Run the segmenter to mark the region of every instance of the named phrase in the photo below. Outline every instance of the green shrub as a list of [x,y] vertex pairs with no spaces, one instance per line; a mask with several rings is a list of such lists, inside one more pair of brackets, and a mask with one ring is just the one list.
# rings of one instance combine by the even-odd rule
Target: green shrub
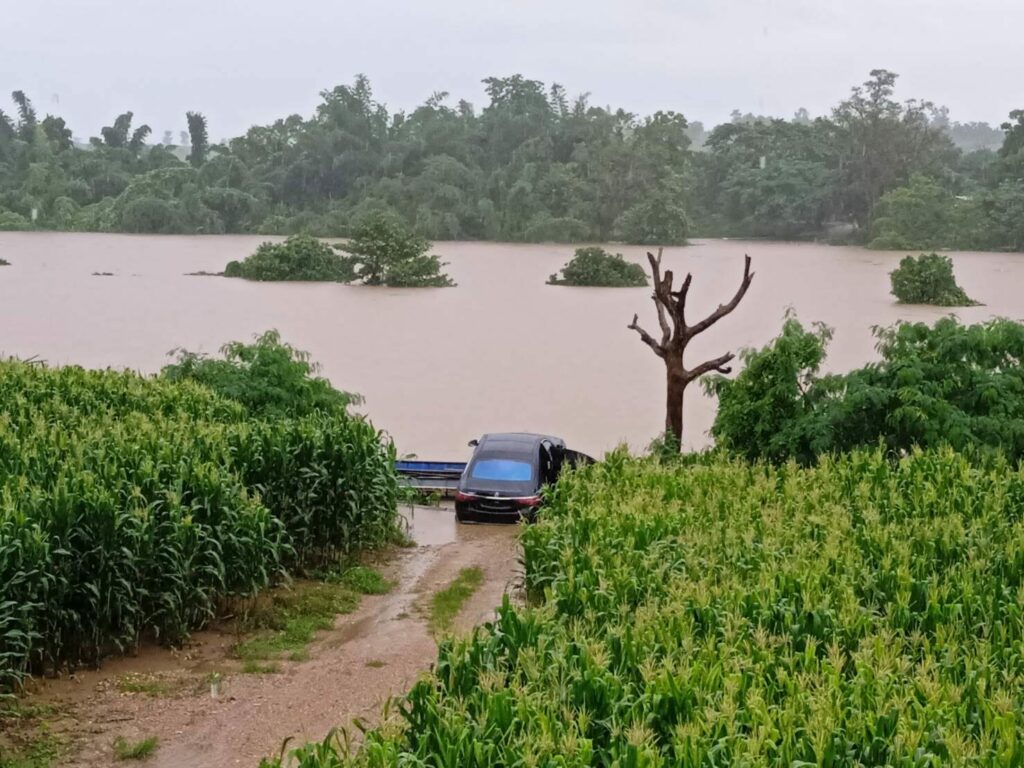
[[260,281],[311,281],[350,282],[354,276],[351,262],[329,245],[309,235],[293,235],[282,243],[263,242],[252,255],[242,261],[232,261],[227,264],[224,273],[226,277],[235,277]]
[[719,408],[711,432],[718,446],[747,458],[812,463],[821,455],[881,444],[893,452],[906,453],[915,446],[930,447],[949,444],[961,451],[1004,453],[1014,461],[1024,459],[1024,339],[1024,325],[1005,319],[965,327],[952,318],[941,319],[932,326],[905,323],[878,331],[880,361],[841,375],[818,376],[830,331],[820,325],[811,333],[793,318],[788,318],[781,335],[763,349],[743,351],[744,369],[735,378],[709,377],[707,388],[719,398]]
[[878,249],[921,249],[951,247],[956,235],[953,229],[955,201],[953,196],[932,179],[916,174],[906,186],[894,189],[881,196],[876,206],[871,226],[872,238],[868,247]]
[[576,249],[574,256],[561,270],[561,278],[556,273],[550,276],[548,283],[554,285],[613,287],[631,287],[646,286],[648,282],[643,266],[626,261],[621,254],[611,254],[600,247],[592,246]]
[[31,229],[31,224],[28,219],[21,215],[12,211],[8,211],[0,210],[0,231],[17,231]]
[[393,217],[377,212],[366,217],[356,227],[350,240],[342,247],[350,256],[350,262],[353,266],[355,278],[367,285],[385,285],[397,287],[442,287],[454,285],[442,270],[445,265],[436,255],[428,253],[432,245],[429,241],[409,231]]
[[901,303],[912,304],[928,304],[940,306],[969,306],[977,304],[956,283],[953,272],[951,258],[933,253],[913,257],[908,255],[901,260],[899,267],[890,274],[893,294]]
[[221,348],[222,360],[185,350],[176,350],[177,362],[163,367],[161,375],[171,381],[191,380],[208,387],[223,396],[241,403],[253,416],[284,415],[306,415],[316,411],[344,411],[348,405],[362,402],[360,395],[335,390],[328,381],[315,375],[320,367],[311,361],[308,354],[281,341],[278,331],[268,331],[256,338],[254,343],[230,342]]
[[546,212],[542,212],[533,217],[524,231],[522,239],[528,242],[550,242],[569,243],[585,241],[590,238],[591,233],[585,222],[572,217],[554,217]]
[[690,228],[689,218],[679,199],[679,195],[666,192],[657,192],[634,204],[623,212],[616,222],[616,230],[619,238],[625,243],[644,245],[660,245],[685,244]]
[[915,453],[894,463],[877,450],[825,460],[810,470],[789,464],[774,468],[713,456],[680,468],[612,453],[604,462],[564,476],[550,494],[540,522],[522,532],[525,583],[535,605],[522,609],[505,602],[495,619],[467,638],[442,642],[433,674],[416,683],[398,709],[403,720],[366,733],[359,755],[348,761],[336,739],[300,748],[289,764],[308,767],[424,765],[669,766],[872,766],[1010,765],[1020,753],[1023,725],[1016,716],[1024,666],[1024,624],[1021,606],[1024,473],[1001,463],[982,470],[950,451]]

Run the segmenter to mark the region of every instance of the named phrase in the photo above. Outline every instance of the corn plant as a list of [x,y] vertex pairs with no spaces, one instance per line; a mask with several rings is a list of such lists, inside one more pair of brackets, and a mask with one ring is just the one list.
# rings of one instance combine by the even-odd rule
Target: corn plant
[[335,410],[301,416],[250,417],[245,409],[193,382],[146,378],[130,373],[35,366],[14,362],[0,362],[0,584],[0,692],[16,687],[25,673],[98,662],[104,655],[133,648],[145,634],[172,643],[207,621],[223,598],[251,595],[280,578],[287,569],[388,541],[394,529],[397,492],[393,447],[366,421]]
[[354,757],[330,742],[301,752],[302,765],[421,766],[857,766],[1022,765],[1024,751],[1024,472],[998,459],[982,466],[946,449],[891,459],[878,450],[824,459],[812,468],[754,464],[719,456],[669,466],[613,452],[603,463],[567,474],[551,492],[540,522],[521,534],[530,606],[521,609],[505,601],[496,619],[467,638],[443,642],[433,673],[416,684],[401,702],[403,726],[371,731]]

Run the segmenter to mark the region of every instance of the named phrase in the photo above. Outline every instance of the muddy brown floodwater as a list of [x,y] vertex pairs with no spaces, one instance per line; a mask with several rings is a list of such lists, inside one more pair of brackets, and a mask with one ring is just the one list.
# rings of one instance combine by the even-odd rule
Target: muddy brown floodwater
[[[519,591],[517,526],[455,526],[453,509],[416,507],[409,528],[418,546],[396,552],[384,568],[397,586],[387,595],[365,597],[356,612],[337,618],[334,628],[317,634],[306,661],[281,661],[279,673],[260,675],[242,674],[231,652],[237,637],[212,631],[197,633],[188,647],[177,651],[145,646],[137,656],[108,659],[98,671],[80,671],[72,678],[36,681],[28,702],[55,707],[49,725],[68,749],[60,765],[93,768],[116,765],[112,745],[118,736],[132,742],[155,736],[159,746],[146,765],[162,768],[202,768],[239,765],[254,768],[265,755],[277,754],[286,738],[292,746],[323,738],[334,727],[344,727],[357,736],[354,719],[370,724],[378,721],[387,697],[403,694],[436,659],[436,645],[427,623],[432,594],[450,584],[462,568],[480,567],[484,583],[465,604],[455,622],[455,631],[463,632],[491,618],[506,592],[516,599]],[[134,675],[165,687],[161,695],[123,691],[120,683]],[[213,670],[223,674],[218,697],[210,696],[208,676]]]
[[[245,236],[150,236],[0,232],[0,255],[13,265],[0,268],[0,355],[37,356],[50,362],[158,370],[174,347],[214,352],[222,343],[276,327],[288,341],[311,352],[335,386],[363,393],[373,422],[393,435],[400,451],[432,459],[464,459],[467,440],[484,431],[525,430],[559,434],[581,450],[597,454],[623,440],[641,448],[663,428],[663,374],[660,363],[626,326],[636,311],[649,328],[656,325],[647,289],[552,288],[544,281],[572,256],[573,246],[466,243],[436,243],[459,287],[447,289],[392,289],[320,284],[264,284],[184,273],[221,270],[228,260],[245,258],[265,238]],[[861,365],[875,356],[870,328],[903,319],[934,321],[945,309],[898,306],[889,294],[888,273],[904,254],[811,244],[709,240],[666,250],[664,262],[678,274],[693,271],[692,317],[731,297],[740,278],[743,253],[751,254],[757,277],[739,309],[694,343],[692,360],[749,345],[762,345],[778,333],[786,307],[793,307],[803,321],[822,320],[836,329],[826,368],[835,372]],[[1024,316],[1024,254],[952,253],[956,274],[967,293],[985,305],[955,310],[964,321]],[[686,442],[692,447],[705,445],[715,406],[693,386],[686,408]],[[631,260],[643,262],[643,248],[612,246]]]

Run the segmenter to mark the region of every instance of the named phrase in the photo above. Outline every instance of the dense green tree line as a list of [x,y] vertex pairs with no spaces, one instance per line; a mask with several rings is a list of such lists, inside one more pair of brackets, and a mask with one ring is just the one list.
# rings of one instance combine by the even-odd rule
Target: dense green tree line
[[421,236],[433,239],[496,239],[518,241],[623,241],[647,244],[680,243],[693,234],[793,238],[842,232],[844,237],[893,248],[1024,248],[1024,110],[1014,111],[1000,132],[981,123],[950,123],[947,112],[923,100],[897,101],[894,73],[878,69],[827,115],[813,119],[802,109],[790,121],[735,113],[732,120],[709,131],[672,110],[641,117],[620,109],[592,105],[585,94],[571,99],[563,88],[516,76],[485,79],[488,102],[481,110],[439,91],[411,112],[391,112],[375,98],[365,76],[326,91],[311,118],[292,115],[220,144],[210,143],[204,115],[187,112],[187,146],[172,146],[170,131],[159,144],[150,144],[150,126],[135,125],[133,112],[124,112],[87,144],[76,143],[63,118],[50,115],[40,119],[27,96],[16,90],[12,115],[0,112],[0,229],[40,228],[130,232],[248,232],[345,236],[366,214],[384,212],[399,216]]

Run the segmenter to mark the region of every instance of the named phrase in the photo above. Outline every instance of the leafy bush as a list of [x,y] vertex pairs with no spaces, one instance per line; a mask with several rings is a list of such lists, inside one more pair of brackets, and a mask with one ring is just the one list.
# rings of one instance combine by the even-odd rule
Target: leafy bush
[[16,212],[0,210],[0,231],[17,231],[30,229],[31,225],[28,219]]
[[[988,215],[984,227],[992,230],[991,241],[982,240],[982,244],[987,247],[996,245],[1015,251],[1024,251],[1024,182],[1005,181],[983,198],[983,204]],[[1024,152],[1020,152],[1019,161],[1024,174]]]
[[351,255],[350,261],[353,266],[355,278],[367,285],[385,285],[397,287],[441,287],[454,285],[442,269],[445,265],[436,255],[428,253],[432,245],[429,241],[407,230],[395,219],[384,214],[372,214],[357,225],[350,240],[341,248]]
[[191,380],[206,386],[223,396],[243,404],[252,416],[306,415],[318,410],[327,412],[344,411],[348,405],[361,403],[360,395],[335,390],[328,381],[315,375],[319,370],[319,365],[310,362],[309,354],[281,341],[278,331],[267,331],[250,344],[232,341],[221,348],[223,359],[213,359],[199,353],[176,349],[177,361],[162,368],[161,376],[171,381]]
[[180,205],[175,200],[167,200],[154,197],[136,197],[125,202],[119,208],[121,231],[139,233],[171,234],[189,231],[183,217]]
[[555,274],[550,276],[548,283],[554,285],[616,287],[646,286],[648,282],[643,266],[626,261],[621,254],[611,254],[600,247],[592,246],[576,249],[574,257],[562,268],[562,278]]
[[226,277],[234,277],[262,281],[312,281],[349,282],[355,277],[350,262],[330,245],[308,235],[295,235],[288,238],[282,243],[263,242],[254,253],[242,261],[232,261],[227,264],[224,273]]
[[952,247],[956,234],[952,231],[954,203],[953,196],[932,179],[916,174],[906,186],[897,188],[883,195],[877,203],[872,224],[872,239],[868,247],[879,249],[920,249]]
[[717,445],[751,460],[785,461],[796,452],[801,460],[811,460],[820,451],[827,451],[832,447],[820,443],[832,435],[806,434],[803,430],[812,411],[810,390],[826,356],[826,345],[832,330],[820,324],[808,332],[791,313],[787,313],[781,334],[762,350],[745,349],[738,353],[744,369],[733,379],[710,375],[703,380],[705,389],[718,397],[718,408],[711,432]]
[[623,242],[644,245],[660,245],[685,244],[690,228],[688,216],[678,199],[678,195],[667,192],[660,192],[648,196],[625,210],[616,223],[617,234]]
[[1024,459],[1024,343],[1024,325],[1004,319],[965,327],[952,318],[941,319],[933,326],[906,323],[878,331],[881,361],[844,374],[817,377],[830,333],[823,325],[811,333],[793,318],[788,318],[781,335],[764,349],[743,351],[744,370],[733,379],[710,377],[706,387],[719,398],[719,408],[711,433],[720,447],[749,459],[790,460],[811,464],[821,455],[881,444],[898,453],[906,453],[915,446],[930,447],[949,444],[962,451],[1004,453],[1015,461]]
[[546,211],[533,217],[523,233],[523,240],[530,242],[551,242],[568,243],[586,241],[590,236],[590,231],[585,223],[578,219],[570,217],[553,217]]
[[898,268],[891,273],[892,293],[901,303],[914,304],[929,304],[941,306],[970,306],[975,304],[957,284],[953,272],[951,258],[933,253],[920,255],[916,257],[907,256],[902,259]]
[[876,450],[844,456],[808,469],[789,464],[774,468],[713,456],[680,468],[611,453],[604,462],[564,476],[550,495],[540,522],[522,532],[525,583],[536,605],[519,609],[506,600],[495,619],[468,638],[444,641],[432,674],[416,683],[398,709],[402,719],[366,733],[359,755],[349,761],[335,739],[300,748],[291,761],[265,761],[264,766],[512,766],[875,766],[1002,765],[1019,755],[1023,725],[1014,717],[1024,665],[1024,633],[1018,585],[1024,582],[1024,560],[1020,555],[1024,473],[1000,463],[982,471],[951,451],[916,453],[894,463]]
[[922,176],[914,176],[908,185],[894,189],[882,196],[876,207],[869,247],[896,250],[951,248],[979,250],[991,249],[1024,250],[1024,186],[1018,181],[1005,181],[988,189],[975,187],[956,197],[933,180]]
[[[303,569],[355,549],[382,545],[393,537],[397,494],[393,447],[368,421],[346,415],[339,401],[325,411],[295,397],[285,408],[263,407],[259,417],[187,377],[145,378],[133,373],[45,367],[10,361],[0,363],[0,584],[0,690],[16,685],[26,670],[44,671],[97,660],[107,653],[133,647],[144,633],[172,641],[206,622],[221,598],[254,594],[290,569]],[[282,417],[279,411],[308,414]]]

